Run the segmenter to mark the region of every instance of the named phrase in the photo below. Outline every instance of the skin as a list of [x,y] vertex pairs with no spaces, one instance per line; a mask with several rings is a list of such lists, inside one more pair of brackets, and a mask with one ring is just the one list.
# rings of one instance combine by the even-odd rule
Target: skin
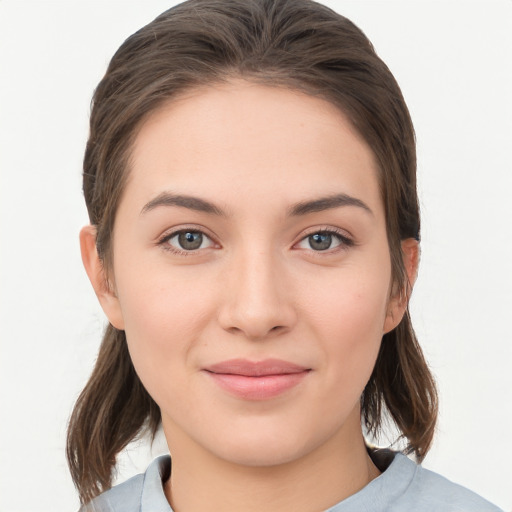
[[[104,310],[113,326],[125,330],[132,361],[145,387],[161,408],[163,427],[173,460],[172,476],[164,490],[175,512],[255,510],[309,511],[324,510],[364,487],[380,474],[366,452],[361,429],[359,398],[373,369],[383,334],[393,329],[401,320],[408,298],[403,294],[392,294],[391,266],[383,206],[373,153],[342,113],[326,101],[289,90],[236,81],[227,84],[195,90],[155,111],[142,126],[134,143],[129,178],[117,212],[113,243],[113,267],[106,277],[95,249],[95,228],[87,225],[80,234],[84,264]],[[297,386],[267,400],[249,400],[227,393],[203,371],[208,365],[235,358],[257,361],[276,357],[310,369]],[[290,215],[297,205],[342,193],[360,202]],[[200,211],[187,205],[161,204],[162,194],[185,195],[213,203],[220,212]],[[408,239],[401,245],[410,282],[414,281],[418,260],[418,243]],[[204,233],[200,248],[184,251],[174,233],[182,229]],[[311,245],[313,233],[331,231],[331,247],[323,251]]]

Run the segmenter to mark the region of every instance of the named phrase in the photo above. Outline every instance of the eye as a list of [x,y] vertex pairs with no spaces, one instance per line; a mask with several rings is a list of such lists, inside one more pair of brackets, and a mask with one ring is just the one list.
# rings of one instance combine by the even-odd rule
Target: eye
[[323,230],[321,231],[315,232],[302,239],[297,245],[298,248],[303,249],[311,249],[315,251],[326,251],[330,249],[335,249],[341,246],[351,247],[355,243],[349,238],[335,231]]
[[167,245],[169,250],[173,250],[177,252],[190,252],[210,247],[213,245],[212,240],[202,232],[197,230],[188,230],[188,229],[172,233],[163,238],[160,242],[163,246]]

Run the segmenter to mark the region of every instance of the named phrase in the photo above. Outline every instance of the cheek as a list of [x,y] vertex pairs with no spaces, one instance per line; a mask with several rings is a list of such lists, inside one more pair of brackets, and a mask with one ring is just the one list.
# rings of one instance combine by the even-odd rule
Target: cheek
[[116,285],[127,333],[150,343],[165,342],[165,338],[183,337],[199,327],[207,309],[213,302],[209,296],[214,287],[207,275],[202,275],[197,269],[188,267],[174,267],[161,261],[146,261],[141,257],[120,262],[116,271]]
[[[214,301],[196,280],[192,281],[185,275],[173,274],[167,269],[154,268],[136,273],[130,272],[116,274],[118,291],[124,322],[129,351],[136,371],[147,390],[158,401],[158,393],[161,393],[162,382],[172,389],[178,382],[180,377],[192,371],[190,355],[200,342],[200,335],[211,316],[209,309]],[[135,266],[131,268],[145,268],[142,266]]]
[[330,385],[343,387],[343,389],[352,388],[356,396],[363,389],[371,374],[381,343],[388,302],[389,287],[388,272],[377,273],[357,272],[353,270],[349,272],[340,272],[339,276],[333,278],[328,287],[312,288],[315,292],[308,296],[309,325],[315,330],[315,337],[322,341],[323,359],[328,375]]
[[350,268],[346,268],[331,275],[329,279],[313,281],[304,285],[308,292],[303,299],[304,310],[309,312],[312,318],[312,324],[331,333],[330,338],[336,337],[336,332],[348,334],[352,331],[354,342],[358,337],[358,332],[363,339],[376,333],[382,336],[387,309],[389,293],[389,274],[384,268],[382,272],[368,272]]

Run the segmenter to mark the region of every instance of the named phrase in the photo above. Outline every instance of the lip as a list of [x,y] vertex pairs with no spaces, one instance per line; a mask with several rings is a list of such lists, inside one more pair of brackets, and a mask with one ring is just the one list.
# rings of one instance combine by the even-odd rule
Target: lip
[[218,385],[224,390],[237,397],[247,400],[267,400],[280,395],[296,386],[307,376],[311,369],[291,362],[277,359],[268,359],[256,362],[243,359],[234,359],[214,364],[204,368],[204,372]]

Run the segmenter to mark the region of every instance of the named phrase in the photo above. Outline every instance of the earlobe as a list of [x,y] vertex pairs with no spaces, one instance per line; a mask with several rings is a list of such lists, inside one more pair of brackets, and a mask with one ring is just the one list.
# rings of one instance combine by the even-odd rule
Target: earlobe
[[96,226],[88,225],[81,229],[80,234],[80,246],[82,259],[84,267],[102,308],[112,325],[119,330],[124,330],[124,322],[119,301],[112,286],[109,282],[102,262],[98,254],[96,246]]
[[404,287],[400,287],[389,300],[387,313],[384,325],[384,334],[389,332],[395,328],[400,322],[406,310],[413,287],[416,280],[419,262],[420,250],[418,241],[412,238],[409,238],[402,241],[401,245],[402,251],[402,256],[407,278],[407,282]]

